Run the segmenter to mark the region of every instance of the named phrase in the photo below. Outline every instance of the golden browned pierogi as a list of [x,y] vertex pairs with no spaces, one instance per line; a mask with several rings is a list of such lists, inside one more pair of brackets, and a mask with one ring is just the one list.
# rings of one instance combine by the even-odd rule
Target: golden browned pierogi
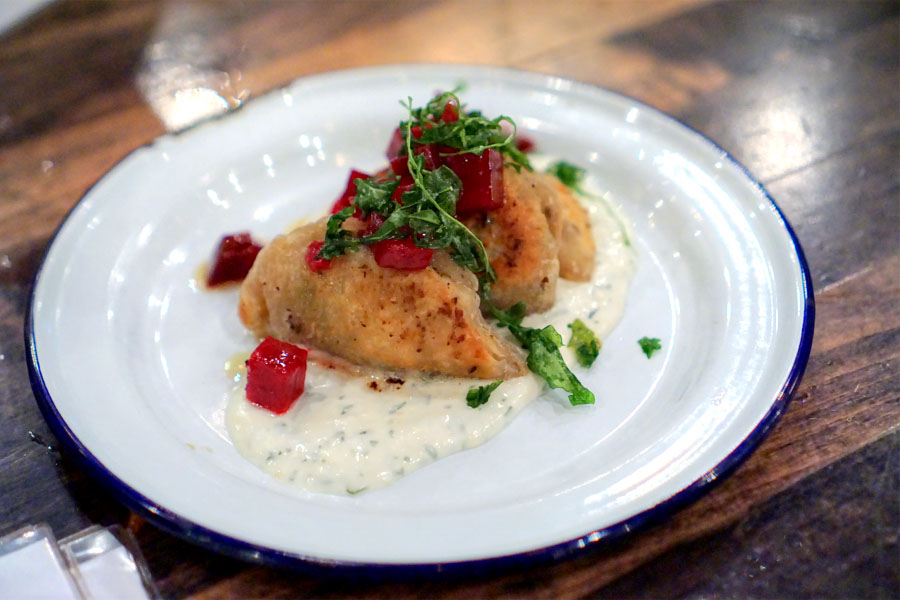
[[[445,251],[435,251],[430,267],[415,272],[379,267],[367,247],[334,259],[330,268],[320,272],[310,270],[304,257],[310,243],[324,238],[326,218],[276,238],[260,252],[240,291],[239,316],[247,327],[260,336],[271,335],[285,341],[311,346],[356,364],[490,379],[515,377],[527,373],[522,351],[497,333],[482,317],[475,275],[453,262]],[[594,244],[586,211],[555,176],[507,167],[504,171],[505,205],[491,212],[462,220],[482,241],[498,277],[491,290],[492,301],[502,309],[523,301],[530,312],[543,312],[554,304],[558,277],[580,281],[588,280],[594,266]],[[345,224],[346,229],[360,229],[361,223],[352,217]]]
[[481,315],[476,276],[453,262],[445,252],[436,250],[431,266],[419,271],[402,271],[378,266],[367,247],[334,259],[331,268],[318,273],[310,270],[304,258],[309,244],[324,237],[325,219],[278,237],[261,251],[241,288],[239,315],[246,326],[260,336],[272,335],[284,341],[313,346],[354,363],[393,369],[406,369],[486,379],[517,377],[527,372],[521,350],[499,336]]

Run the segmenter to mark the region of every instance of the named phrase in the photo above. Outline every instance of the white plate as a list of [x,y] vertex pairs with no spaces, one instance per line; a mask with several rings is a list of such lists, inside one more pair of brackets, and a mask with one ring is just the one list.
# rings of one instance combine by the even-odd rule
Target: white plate
[[[252,102],[236,113],[177,135],[165,136],[129,155],[88,192],[59,228],[35,283],[28,332],[32,379],[38,400],[51,426],[121,498],[161,526],[214,548],[258,560],[375,566],[463,563],[482,559],[556,557],[622,533],[689,500],[746,457],[781,414],[805,366],[812,334],[813,307],[808,272],[796,239],[769,196],[717,146],[672,119],[630,99],[600,89],[544,75],[491,68],[419,65],[363,69],[309,77]],[[349,168],[374,169],[382,165],[390,133],[405,113],[398,101],[411,96],[417,104],[464,81],[464,101],[489,115],[508,114],[548,153],[587,167],[592,184],[628,215],[639,260],[624,319],[604,344],[601,357],[584,381],[599,397],[594,407],[562,408],[556,402],[538,401],[493,441],[428,466],[386,489],[349,498],[310,494],[270,479],[236,453],[225,432],[222,416],[229,382],[222,373],[225,359],[255,344],[235,316],[236,294],[199,291],[193,276],[224,233],[248,229],[262,239],[270,238],[298,219],[318,214],[342,191]],[[643,336],[661,337],[663,350],[648,361],[635,343]]]

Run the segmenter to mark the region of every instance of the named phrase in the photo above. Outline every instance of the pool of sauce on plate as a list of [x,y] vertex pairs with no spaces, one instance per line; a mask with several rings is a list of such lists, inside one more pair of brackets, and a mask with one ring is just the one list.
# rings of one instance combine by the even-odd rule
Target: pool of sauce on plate
[[386,486],[407,474],[441,458],[480,444],[501,430],[541,392],[542,384],[533,374],[505,382],[492,394],[489,402],[476,409],[469,408],[464,399],[471,385],[482,385],[487,382],[446,377],[421,377],[398,384],[383,376],[349,377],[340,372],[309,364],[305,392],[295,406],[284,415],[276,416],[247,402],[240,386],[232,395],[226,411],[226,420],[232,440],[240,453],[275,478],[289,482],[309,491],[337,494],[351,494]]
[[[246,355],[235,356],[226,367],[229,377],[237,381],[226,408],[226,423],[232,442],[239,453],[271,476],[308,491],[344,495],[381,488],[422,467],[454,453],[480,445],[498,433],[545,390],[543,381],[531,374],[505,382],[493,392],[487,403],[474,409],[466,405],[465,396],[471,386],[486,385],[488,381],[421,375],[400,378],[387,373],[354,376],[310,362],[304,394],[286,414],[277,416],[246,401],[241,368]],[[547,312],[527,317],[523,324],[537,328],[552,323],[567,342],[570,334],[567,324],[580,317],[601,339],[611,331],[623,314],[628,286],[635,267],[635,257],[619,214],[601,197],[585,200],[598,250],[592,280],[581,284],[559,279],[556,304]],[[566,346],[560,349],[569,366],[576,364],[571,353]]]

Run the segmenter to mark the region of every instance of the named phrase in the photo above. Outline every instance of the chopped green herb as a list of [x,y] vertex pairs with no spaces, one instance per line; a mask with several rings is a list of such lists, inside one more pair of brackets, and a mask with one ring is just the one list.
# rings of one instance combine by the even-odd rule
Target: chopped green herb
[[353,215],[355,209],[351,205],[332,215],[327,222],[324,243],[317,256],[317,258],[329,260],[336,257],[344,254],[348,250],[352,251],[357,249],[359,242],[351,233],[342,227],[344,221]]
[[468,390],[466,397],[467,405],[472,408],[476,408],[488,402],[491,393],[504,381],[501,379],[484,386],[473,387]]
[[565,363],[558,349],[562,342],[561,337],[551,325],[540,330],[514,325],[509,327],[513,334],[523,345],[528,351],[526,362],[530,370],[544,379],[551,388],[559,388],[569,393],[570,403],[574,405],[583,404],[593,404],[595,400],[593,393],[582,385]]
[[596,336],[593,331],[584,324],[580,319],[577,319],[567,326],[572,330],[572,335],[567,345],[568,347],[573,349],[579,364],[586,368],[591,366],[598,356],[603,343]]
[[574,191],[579,193],[583,193],[580,186],[585,176],[585,170],[570,163],[564,161],[560,161],[552,164],[548,169],[548,172],[554,175],[565,185]]
[[391,198],[392,194],[399,182],[399,177],[390,177],[379,181],[374,178],[363,179],[359,178],[355,179],[356,189],[353,204],[360,209],[364,217],[371,213],[375,213],[384,215],[390,213],[395,203]]
[[[413,108],[411,99],[404,105],[409,111],[410,119],[400,123],[400,130],[405,140],[411,138],[410,130],[415,127],[417,137],[412,142],[417,145],[437,144],[457,150],[461,153],[471,153],[480,154],[487,148],[497,148],[512,166],[518,170],[522,168],[532,170],[527,156],[517,148],[515,141],[516,125],[512,119],[502,115],[494,119],[488,119],[482,115],[480,111],[466,111],[457,96],[458,89],[437,95],[421,108]],[[448,102],[458,107],[458,121],[446,121],[442,118]],[[503,127],[504,122],[513,130],[509,133],[504,132]]]
[[[415,186],[402,194],[402,204],[393,201],[391,197],[399,182],[399,177],[355,179],[356,191],[352,205],[329,217],[324,243],[317,258],[331,259],[358,248],[360,244],[367,245],[388,239],[399,239],[408,236],[411,229],[414,234],[412,238],[417,246],[432,249],[448,249],[454,261],[479,275],[484,274],[491,280],[497,279],[481,240],[455,218],[457,202],[462,183],[453,171],[444,165],[432,171],[424,168],[424,156],[412,153],[412,144],[421,142],[409,134],[409,120],[404,127],[401,123],[408,159],[408,168]],[[355,212],[358,207],[363,219],[374,213],[386,218],[378,230],[368,235],[356,238],[341,225]],[[409,108],[412,116],[424,109],[411,109],[411,99]]]
[[643,352],[647,357],[649,359],[655,351],[660,350],[662,346],[659,338],[654,338],[644,337],[637,341]]
[[542,378],[552,388],[562,389],[570,394],[569,399],[571,404],[593,404],[595,400],[593,393],[585,387],[569,369],[559,351],[563,341],[559,333],[549,325],[540,330],[520,325],[526,307],[521,303],[517,303],[508,312],[494,307],[489,298],[482,298],[491,313],[498,321],[498,325],[508,327],[510,331],[528,352],[526,363],[530,370]]

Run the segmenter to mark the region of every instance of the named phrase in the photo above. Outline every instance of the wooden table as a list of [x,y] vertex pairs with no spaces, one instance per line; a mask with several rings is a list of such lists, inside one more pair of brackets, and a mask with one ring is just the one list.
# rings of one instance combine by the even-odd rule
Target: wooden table
[[[255,2],[233,3],[126,2],[53,4],[0,37],[0,450],[0,534],[32,522],[48,522],[59,537],[93,524],[127,523],[133,530],[164,597],[604,597],[898,597],[898,532],[900,528],[900,377],[900,258],[898,6],[897,2],[704,2],[669,0],[656,2]],[[620,91],[674,115],[722,145],[766,186],[795,228],[811,265],[817,312],[814,344],[806,375],[783,419],[750,459],[712,491],[663,522],[577,558],[532,569],[471,578],[392,583],[303,576],[245,564],[188,544],[134,518],[59,452],[33,398],[26,369],[23,324],[32,278],[51,234],[88,187],[131,150],[161,134],[209,116],[204,102],[174,110],[175,93],[200,87],[212,89],[232,107],[306,74],[365,65],[422,61],[490,64],[551,73]]]

